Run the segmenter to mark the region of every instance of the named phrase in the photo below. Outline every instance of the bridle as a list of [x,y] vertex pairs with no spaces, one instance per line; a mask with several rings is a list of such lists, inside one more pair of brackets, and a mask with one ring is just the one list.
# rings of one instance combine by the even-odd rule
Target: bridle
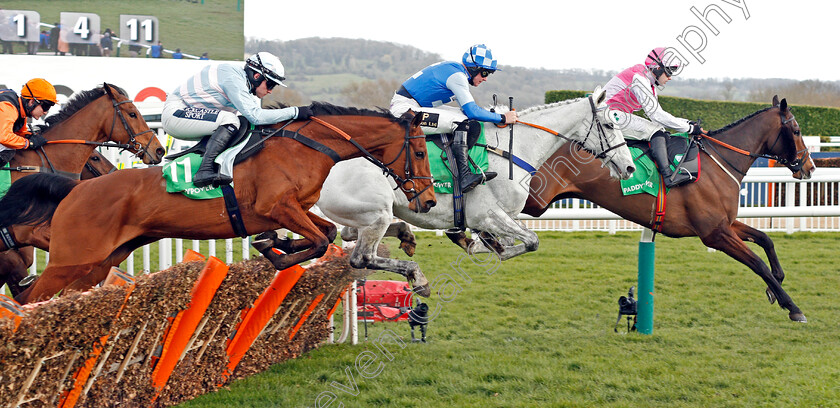
[[[403,122],[405,130],[404,142],[400,150],[392,161],[385,163],[377,159],[361,145],[353,139],[345,132],[331,124],[313,116],[311,120],[324,126],[338,133],[357,148],[361,153],[364,158],[381,169],[385,175],[393,178],[397,185],[394,190],[398,188],[405,193],[409,198],[409,202],[417,200],[427,190],[433,186],[431,182],[427,187],[418,192],[416,189],[416,184],[414,180],[418,180],[422,179],[433,180],[433,177],[421,176],[415,176],[410,165],[411,161],[411,153],[412,149],[410,143],[411,139],[425,139],[425,135],[411,136],[410,131],[411,127],[407,120]],[[392,170],[389,166],[398,160],[398,158],[405,152],[405,164],[404,173],[407,177],[405,179]]]
[[[765,158],[773,160],[784,165],[794,173],[801,171],[804,166],[806,158],[811,156],[807,147],[797,151],[793,161],[775,154],[764,153],[760,154],[755,154],[710,137],[708,134],[704,133],[697,136],[700,139],[708,140],[720,146],[743,155],[754,158]],[[784,112],[780,112],[781,126],[776,138],[773,143],[768,149],[768,151],[773,151],[776,145],[782,137],[785,130],[788,129],[787,124],[796,120],[793,114],[788,118],[785,116]],[[745,177],[746,173],[742,171],[718,152],[714,145],[709,145],[730,167]],[[796,136],[799,132],[789,128],[789,131]]]
[[[149,154],[148,148],[152,141],[154,136],[149,138],[149,141],[145,147],[137,139],[137,137],[150,132],[154,133],[152,128],[136,134],[129,124],[122,111],[119,106],[126,103],[133,103],[128,99],[118,102],[112,93],[108,84],[104,84],[103,87],[111,102],[114,110],[114,114],[112,118],[112,125],[108,135],[108,142],[101,142],[77,139],[69,139],[48,141],[47,144],[80,144],[91,145],[99,147],[113,147],[121,149],[121,151],[130,151],[141,158]],[[61,171],[56,169],[47,155],[45,150],[42,147],[36,151],[41,159],[42,163],[47,165],[51,173],[66,175],[72,178],[79,179],[79,174]],[[119,143],[112,141],[114,132],[116,126],[117,118],[119,118],[125,130],[129,137],[128,143]],[[32,171],[32,169],[27,170],[20,170],[27,172]],[[96,173],[96,171],[89,167],[92,172]]]
[[[626,140],[614,146],[610,146],[604,128],[613,129],[614,125],[612,123],[604,124],[597,117],[598,113],[607,109],[607,107],[597,108],[591,95],[588,98],[590,104],[592,116],[589,128],[586,135],[582,141],[576,141],[549,128],[536,124],[520,121],[516,122],[542,130],[561,138],[569,142],[581,145],[585,150],[589,151],[599,159],[605,159],[610,151],[614,150],[626,145]],[[601,150],[601,153],[593,152],[585,147],[594,127]]]

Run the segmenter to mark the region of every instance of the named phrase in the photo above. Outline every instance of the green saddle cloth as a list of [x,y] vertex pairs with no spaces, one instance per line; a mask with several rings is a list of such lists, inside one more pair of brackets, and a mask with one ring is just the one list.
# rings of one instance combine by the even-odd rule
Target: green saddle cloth
[[219,187],[208,186],[204,187],[196,187],[192,181],[195,174],[202,161],[202,157],[195,153],[191,153],[176,159],[164,166],[162,171],[164,179],[166,180],[166,191],[169,193],[181,193],[187,197],[193,199],[210,199],[223,197],[222,189]]
[[[434,187],[435,193],[446,194],[453,194],[452,173],[449,169],[445,151],[441,149],[433,142],[427,140],[427,149],[431,172],[434,179]],[[487,159],[486,141],[484,131],[484,123],[480,122],[482,125],[482,129],[477,141],[476,145],[469,150],[469,155],[473,162],[483,171],[487,171],[489,167],[488,157]],[[475,166],[474,167],[471,162],[470,167],[474,173],[479,173]]]
[[[11,171],[7,170],[0,170],[0,197],[5,196],[10,187],[11,183]],[[8,169],[10,165],[6,164],[4,168]]]
[[[659,191],[661,178],[655,164],[649,155],[644,155],[641,149],[634,147],[629,147],[636,169],[632,176],[626,180],[621,180],[620,183],[623,195],[629,195],[645,193],[657,196]],[[675,157],[672,163],[672,170],[676,170],[676,165],[680,162],[682,155],[680,154]],[[671,135],[687,138],[691,137],[686,133],[677,133]]]

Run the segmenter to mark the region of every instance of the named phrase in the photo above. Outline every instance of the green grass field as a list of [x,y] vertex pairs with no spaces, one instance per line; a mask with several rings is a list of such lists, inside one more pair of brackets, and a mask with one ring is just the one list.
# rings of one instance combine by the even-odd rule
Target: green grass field
[[[320,406],[326,406],[331,394],[337,398],[330,406],[362,407],[840,407],[840,351],[836,345],[840,334],[840,277],[835,259],[840,235],[827,233],[772,234],[787,276],[784,287],[810,320],[806,325],[789,321],[786,312],[765,301],[763,282],[748,269],[720,252],[709,253],[698,239],[657,239],[654,334],[614,334],[618,298],[635,282],[639,233],[541,233],[540,251],[510,260],[493,270],[493,262],[471,262],[443,237],[420,233],[416,258],[431,280],[449,278],[443,295],[434,294],[428,305],[439,314],[429,323],[428,344],[384,342],[394,359],[387,360],[372,342],[387,329],[408,340],[409,330],[407,323],[380,323],[368,327],[369,341],[356,346],[327,345],[261,374],[235,382],[229,387],[187,403],[183,407],[313,407],[321,394]],[[354,364],[374,355],[379,358],[367,367],[368,378],[361,375]],[[375,279],[395,279],[395,275],[376,274]]]

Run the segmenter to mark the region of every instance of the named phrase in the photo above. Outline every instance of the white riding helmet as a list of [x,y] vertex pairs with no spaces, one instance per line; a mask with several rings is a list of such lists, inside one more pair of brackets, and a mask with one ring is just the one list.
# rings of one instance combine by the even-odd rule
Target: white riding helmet
[[246,68],[250,68],[256,72],[261,73],[265,78],[265,79],[285,87],[287,86],[281,81],[285,80],[285,69],[279,58],[268,52],[259,52],[249,57],[246,61]]

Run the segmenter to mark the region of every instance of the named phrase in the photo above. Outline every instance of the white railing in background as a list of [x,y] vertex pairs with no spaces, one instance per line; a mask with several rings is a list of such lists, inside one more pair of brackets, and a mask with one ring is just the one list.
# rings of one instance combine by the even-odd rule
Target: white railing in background
[[[810,180],[797,180],[792,178],[790,170],[786,168],[751,168],[741,184],[741,195],[738,216],[739,220],[764,231],[783,231],[790,233],[797,231],[840,231],[840,203],[838,197],[840,182],[840,168],[819,168]],[[613,213],[588,201],[579,199],[565,199],[555,203],[538,219],[523,214],[520,218],[530,229],[560,231],[593,230],[614,232],[622,230],[642,230],[640,225],[622,219]]]
[[[797,231],[840,231],[840,168],[819,168],[810,180],[801,181],[792,178],[790,170],[783,168],[751,168],[742,184],[739,220],[764,231],[783,231],[789,233]],[[546,231],[606,231],[612,233],[619,231],[641,231],[642,227],[632,222],[624,220],[611,212],[588,201],[577,199],[566,199],[557,202],[541,217],[536,219],[522,214],[521,219],[530,229]],[[182,259],[184,251],[184,239],[165,239],[137,250],[123,265],[127,272],[134,274],[165,269]],[[228,263],[236,262],[250,257],[249,239],[224,239],[224,257],[217,255],[216,241],[192,241],[191,248],[206,255],[216,256]],[[35,274],[39,266],[48,263],[48,254],[38,250],[30,272]],[[159,254],[155,263],[151,258],[155,248]],[[241,251],[233,251],[236,245],[241,245]],[[141,263],[139,268],[136,264],[138,256]]]

